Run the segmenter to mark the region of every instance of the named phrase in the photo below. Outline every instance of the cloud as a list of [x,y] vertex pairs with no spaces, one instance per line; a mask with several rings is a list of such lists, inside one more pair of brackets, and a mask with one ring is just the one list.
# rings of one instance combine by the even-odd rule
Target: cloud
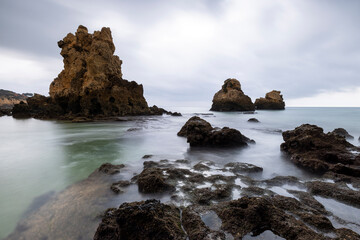
[[6,49],[0,48],[0,64],[1,66],[0,70],[1,88],[6,89],[10,89],[14,91],[22,93],[25,92],[29,92],[31,93],[35,91],[39,93],[47,95],[48,91],[49,83],[49,79],[53,79],[58,75],[54,75],[54,72],[59,72],[59,69],[61,69],[61,62],[59,65],[59,60],[54,58],[42,58],[40,59],[35,56],[25,54],[21,52],[11,51]]
[[[145,96],[149,99],[154,99],[154,104],[188,102],[211,102],[213,94],[219,89],[226,78],[234,77],[240,80],[245,93],[251,96],[253,100],[274,89],[281,90],[285,99],[298,99],[317,95],[319,91],[334,92],[344,88],[359,87],[360,67],[360,14],[360,2],[351,0],[344,2],[331,0],[327,1],[299,0],[292,1],[278,0],[256,0],[252,1],[238,0],[226,0],[220,1],[206,0],[192,1],[188,0],[180,1],[155,0],[151,1],[129,0],[119,1],[111,0],[104,2],[96,1],[40,0],[34,1],[34,7],[48,8],[48,11],[35,11],[36,15],[26,13],[18,0],[4,0],[1,12],[5,14],[0,25],[4,40],[0,40],[0,47],[55,58],[61,63],[56,41],[65,36],[67,32],[74,32],[79,24],[87,26],[91,32],[105,26],[111,27],[116,48],[116,53],[123,61],[123,73],[125,78],[144,84]],[[47,61],[38,58],[37,63],[46,69],[50,69]],[[56,76],[60,71],[54,68],[51,76]],[[29,42],[20,35],[26,31]],[[25,27],[20,26],[19,22],[26,22]],[[23,80],[13,78],[14,83]],[[31,10],[32,6],[28,4],[26,8]],[[53,77],[46,84],[47,89]],[[15,14],[17,10],[25,14]],[[12,26],[19,30],[15,33]]]
[[359,107],[360,99],[360,86],[355,88],[342,89],[338,91],[326,91],[315,95],[310,97],[303,98],[289,99],[287,102],[287,106],[302,107],[330,107],[328,106],[335,107]]

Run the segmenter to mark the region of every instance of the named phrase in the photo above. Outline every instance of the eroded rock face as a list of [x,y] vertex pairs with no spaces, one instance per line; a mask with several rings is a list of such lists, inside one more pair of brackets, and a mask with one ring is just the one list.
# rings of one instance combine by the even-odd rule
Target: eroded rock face
[[283,100],[283,96],[282,96],[280,91],[273,90],[273,91],[266,93],[266,94],[265,98],[260,98],[256,99],[255,104],[256,109],[261,110],[261,109],[274,110],[281,110],[285,109],[285,103]]
[[290,131],[283,132],[283,138],[285,142],[281,144],[281,149],[290,154],[292,161],[303,167],[319,173],[330,172],[356,177],[360,175],[360,155],[354,153],[360,152],[360,148],[354,146],[346,141],[344,137],[329,133],[325,134],[322,128],[315,125],[304,124]]
[[114,55],[115,47],[113,43],[111,32],[109,28],[102,28],[101,31],[96,31],[92,34],[88,33],[87,27],[79,26],[75,34],[70,33],[62,40],[58,42],[58,46],[62,49],[61,54],[64,58],[64,69],[50,85],[50,97],[56,103],[66,112],[70,112],[74,114],[81,113],[84,115],[97,115],[102,114],[106,116],[133,115],[145,114],[149,112],[148,106],[143,94],[143,87],[135,82],[130,82],[122,78],[121,66],[122,62],[119,57]]
[[23,94],[19,94],[8,90],[0,89],[0,109],[12,109],[12,108],[15,104],[19,104],[21,101],[26,102],[27,96]]
[[118,209],[108,209],[98,228],[94,237],[94,240],[103,240],[110,239],[114,240],[119,239],[142,239],[146,240],[161,239],[183,240],[187,237],[181,227],[180,216],[179,210],[173,206],[160,203],[158,200],[147,200],[147,201],[127,203],[123,203]]
[[207,146],[226,147],[232,147],[247,146],[249,142],[254,142],[254,141],[241,134],[238,130],[226,127],[220,129],[216,129],[212,127],[210,123],[196,116],[194,116],[188,120],[178,133],[177,135],[180,136],[187,137],[187,141],[191,147]]
[[354,139],[354,137],[347,132],[344,128],[337,128],[332,131],[333,134],[337,134],[337,135],[345,137],[347,139]]
[[255,107],[251,100],[251,98],[244,94],[245,93],[241,90],[241,86],[239,81],[235,79],[227,79],[224,83],[221,90],[214,95],[213,102],[212,106],[210,110],[213,111],[254,111]]

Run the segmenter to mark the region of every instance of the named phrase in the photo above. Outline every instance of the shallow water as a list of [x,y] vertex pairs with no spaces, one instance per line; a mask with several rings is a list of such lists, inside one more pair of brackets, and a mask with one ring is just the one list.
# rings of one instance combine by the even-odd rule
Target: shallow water
[[[203,149],[190,150],[185,138],[175,136],[181,127],[195,112],[208,113],[205,109],[169,109],[183,112],[184,117],[137,117],[130,121],[86,123],[69,123],[57,121],[43,121],[31,119],[23,120],[16,120],[10,117],[0,117],[0,239],[12,232],[20,218],[32,208],[36,208],[36,204],[31,205],[36,197],[53,191],[57,192],[78,181],[84,179],[92,172],[103,163],[108,162],[117,164],[123,163],[129,167],[129,179],[132,172],[140,172],[142,167],[142,156],[146,154],[155,155],[151,160],[172,159],[187,159],[194,163],[198,161],[208,160],[216,162],[220,165],[230,162],[245,162],[254,164],[264,168],[263,174],[253,176],[260,179],[270,178],[279,175],[292,175],[304,180],[313,177],[292,164],[280,151],[282,137],[278,130],[289,130],[303,123],[312,123],[323,127],[326,132],[338,127],[343,127],[356,138],[351,143],[358,145],[360,108],[288,108],[284,111],[259,111],[255,114],[227,113],[213,113],[213,115],[200,115],[215,127],[221,127],[226,126],[235,128],[257,142],[247,148],[233,150]],[[139,195],[136,188],[130,187],[128,193],[121,196],[114,203],[114,207],[124,201],[129,201],[133,199],[143,199],[147,197]],[[246,121],[253,117],[257,118],[261,123],[250,123]]]

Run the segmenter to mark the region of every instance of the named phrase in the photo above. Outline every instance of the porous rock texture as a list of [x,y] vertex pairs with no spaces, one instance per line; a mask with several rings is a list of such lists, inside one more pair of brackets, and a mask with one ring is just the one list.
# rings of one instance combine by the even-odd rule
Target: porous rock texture
[[108,116],[115,115],[131,115],[144,114],[149,112],[148,106],[143,94],[143,87],[135,82],[130,82],[122,78],[121,66],[122,62],[118,56],[114,55],[115,48],[110,29],[105,27],[100,31],[96,31],[92,34],[88,33],[87,27],[79,26],[75,34],[70,33],[62,40],[57,43],[61,50],[61,54],[64,59],[64,69],[50,85],[50,96],[54,102],[58,103],[65,112],[79,113],[80,112],[86,115],[92,115],[103,114]]
[[282,96],[280,91],[273,90],[273,91],[266,93],[266,94],[265,98],[260,98],[256,99],[254,104],[257,110],[281,110],[285,109],[285,103],[283,100],[283,96]]
[[50,85],[49,97],[38,95],[28,98],[28,109],[20,108],[29,112],[30,117],[45,119],[49,118],[66,119],[73,119],[77,117],[97,118],[130,115],[160,115],[164,113],[173,114],[155,106],[149,108],[147,103],[143,95],[143,86],[133,81],[128,81],[122,78],[122,73],[121,68],[122,62],[118,56],[114,55],[115,48],[111,33],[110,28],[103,27],[100,31],[95,31],[93,34],[89,33],[86,27],[80,25],[75,34],[70,33],[58,42],[63,58],[64,68],[58,76]]
[[254,141],[241,134],[238,130],[226,127],[219,129],[213,128],[210,123],[199,117],[195,116],[188,120],[178,133],[177,135],[180,136],[187,137],[187,141],[191,147],[237,147],[246,146],[250,143],[254,143]]
[[221,90],[216,93],[213,98],[213,102],[212,106],[210,110],[213,111],[254,111],[255,107],[251,100],[251,98],[244,94],[241,88],[240,82],[236,79],[229,79],[225,80]]
[[332,172],[345,175],[356,177],[360,176],[360,156],[358,153],[360,152],[360,148],[348,143],[345,138],[336,134],[330,133],[325,134],[322,128],[315,125],[304,124],[292,130],[283,132],[283,138],[285,142],[281,144],[281,150],[290,154],[292,161],[303,167],[318,173]]
[[185,232],[181,229],[180,214],[178,209],[171,205],[165,205],[156,200],[148,200],[140,202],[124,203],[117,209],[108,209],[98,228],[94,237],[95,240],[99,240],[134,239],[134,240],[139,239],[147,240],[160,239],[185,240],[186,238]]

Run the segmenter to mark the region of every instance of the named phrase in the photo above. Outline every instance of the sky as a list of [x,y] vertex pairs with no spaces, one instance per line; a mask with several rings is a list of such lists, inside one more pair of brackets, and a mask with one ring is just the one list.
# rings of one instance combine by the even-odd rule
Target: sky
[[220,88],[226,78],[235,78],[239,80],[245,93],[251,97],[253,101],[274,89],[282,91],[287,106],[337,106],[360,107],[360,1],[356,0],[213,0],[112,0],[95,1],[88,0],[0,0],[0,88],[20,92],[35,92],[48,95],[49,85],[64,67],[57,43],[70,32],[74,33],[80,24],[85,26],[92,32],[105,26],[110,27],[116,49],[115,54],[123,60],[122,70],[124,78],[143,84],[145,97],[150,105],[167,106],[210,106],[213,96]]

